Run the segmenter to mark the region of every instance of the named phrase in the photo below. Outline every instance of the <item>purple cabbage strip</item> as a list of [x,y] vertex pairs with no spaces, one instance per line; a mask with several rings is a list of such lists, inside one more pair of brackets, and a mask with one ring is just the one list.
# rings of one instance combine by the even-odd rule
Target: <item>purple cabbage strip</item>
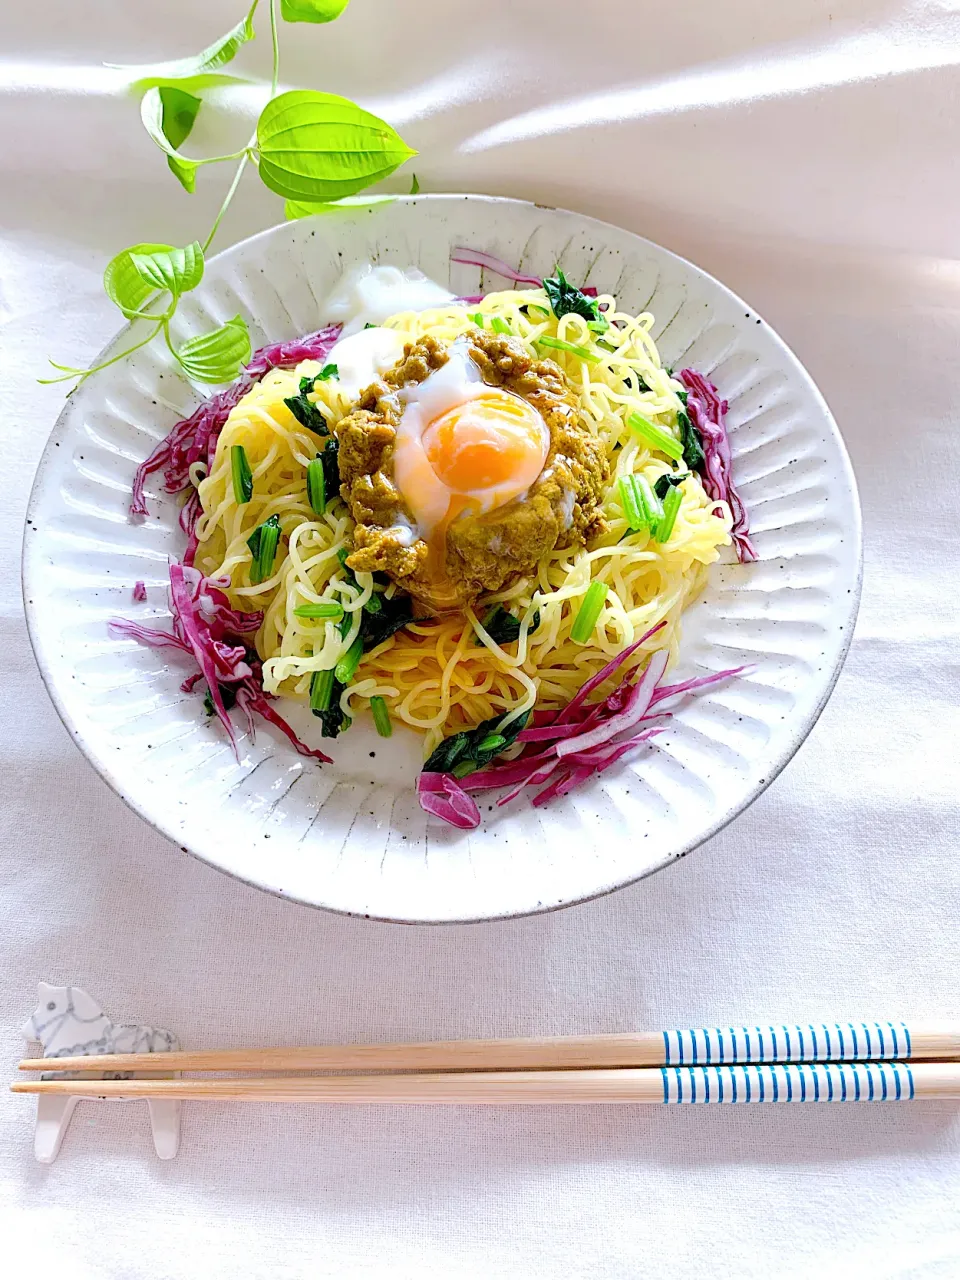
[[[454,811],[450,794],[509,788],[497,801],[499,807],[510,802],[529,786],[546,786],[531,801],[536,808],[570,792],[589,778],[613,766],[629,752],[661,734],[671,713],[653,710],[655,704],[684,693],[704,688],[747,671],[747,667],[737,667],[669,685],[661,685],[667,662],[667,650],[654,652],[638,682],[638,669],[626,673],[615,690],[602,701],[585,707],[580,695],[596,689],[650,636],[660,629],[660,623],[614,659],[559,713],[538,713],[536,726],[519,734],[517,740],[525,744],[522,754],[511,762],[504,761],[467,775],[459,785],[449,774],[421,774],[418,780],[419,803],[428,812],[463,827],[465,810]],[[549,735],[555,741],[542,747]],[[456,793],[447,793],[450,786],[456,787]]]
[[[208,469],[212,466],[219,434],[232,409],[261,376],[275,367],[294,365],[305,359],[325,360],[340,334],[341,325],[332,325],[292,341],[268,345],[255,352],[244,372],[232,386],[207,398],[189,417],[178,423],[136,471],[130,514],[142,516],[148,513],[144,492],[145,482],[150,474],[162,470],[164,475],[164,491],[172,495],[188,489],[190,467],[196,462],[203,462]],[[192,563],[195,546],[190,546],[200,505],[195,503],[186,522],[181,512],[181,525],[188,538],[188,563]]]
[[265,346],[255,352],[245,371],[252,377],[257,378],[274,368],[294,365],[309,359],[324,361],[339,338],[342,326],[334,323],[310,334],[285,342]]
[[[637,640],[617,655],[579,689],[577,693],[555,719],[557,725],[568,722],[582,705],[591,692],[602,685],[638,648],[666,625],[665,619],[646,632]],[[519,736],[521,741],[525,739],[522,732]]]
[[520,273],[502,260],[490,254],[465,247],[456,247],[451,251],[450,262],[474,266],[491,270],[517,284],[531,285],[537,287],[542,286],[542,278]]
[[481,822],[480,813],[475,801],[467,795],[451,775],[421,772],[418,776],[417,789],[420,806],[426,812],[461,830],[475,829]]
[[259,661],[241,640],[259,629],[263,619],[262,612],[240,612],[231,608],[228,598],[217,583],[203,577],[195,568],[172,562],[169,568],[171,609],[173,614],[172,631],[165,631],[122,619],[110,620],[109,629],[113,633],[152,647],[172,647],[191,656],[200,669],[183,680],[181,688],[188,693],[203,679],[206,683],[212,704],[237,755],[236,737],[223,700],[221,686],[235,685],[237,701],[252,727],[252,711],[257,713],[284,733],[301,754],[326,762],[331,759],[322,752],[310,748],[300,740],[290,726],[271,706],[262,685],[262,673]]
[[717,388],[700,374],[689,368],[680,371],[678,376],[688,391],[687,413],[702,442],[705,458],[703,478],[706,491],[712,499],[729,503],[733,519],[731,535],[740,562],[756,561],[758,557],[749,535],[749,522],[745,506],[733,484],[731,451],[724,420],[729,403],[720,398]]
[[145,582],[141,580],[137,580],[134,585],[132,595],[134,602],[145,602],[147,598],[147,594]]

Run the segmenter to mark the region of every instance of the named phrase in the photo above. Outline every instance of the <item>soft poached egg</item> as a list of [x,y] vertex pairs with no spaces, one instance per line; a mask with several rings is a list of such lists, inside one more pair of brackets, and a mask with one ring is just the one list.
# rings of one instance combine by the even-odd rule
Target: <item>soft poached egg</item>
[[342,336],[346,338],[363,330],[365,324],[381,325],[387,318],[405,311],[420,311],[454,301],[454,295],[413,267],[403,270],[394,266],[366,263],[345,272],[319,309],[330,323],[343,322]]
[[550,435],[542,416],[522,397],[484,383],[463,339],[452,345],[447,362],[420,383],[407,385],[397,393],[403,407],[394,447],[394,479],[429,553],[425,573],[437,583],[436,599],[440,602],[445,572],[447,527],[462,514],[483,515],[523,496],[541,474],[549,451]]

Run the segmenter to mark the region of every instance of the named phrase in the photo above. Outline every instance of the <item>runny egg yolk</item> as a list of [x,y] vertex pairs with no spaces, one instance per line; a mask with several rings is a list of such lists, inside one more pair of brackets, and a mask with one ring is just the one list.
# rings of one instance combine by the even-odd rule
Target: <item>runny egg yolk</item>
[[543,422],[536,410],[520,397],[491,388],[487,394],[450,409],[431,422],[423,434],[423,443],[426,456],[435,474],[448,489],[465,496],[474,495],[482,508],[490,509],[502,503],[498,491],[505,490],[515,497],[518,484],[522,490],[534,482],[542,469],[545,456]]
[[393,452],[394,480],[415,527],[415,535],[426,542],[429,554],[423,572],[437,587],[432,593],[437,607],[457,596],[456,585],[445,581],[447,528],[461,516],[486,514],[522,497],[541,475],[549,450],[550,434],[541,414],[521,396],[485,384],[463,341],[452,345],[447,362],[421,383],[404,386],[398,394],[403,407]]

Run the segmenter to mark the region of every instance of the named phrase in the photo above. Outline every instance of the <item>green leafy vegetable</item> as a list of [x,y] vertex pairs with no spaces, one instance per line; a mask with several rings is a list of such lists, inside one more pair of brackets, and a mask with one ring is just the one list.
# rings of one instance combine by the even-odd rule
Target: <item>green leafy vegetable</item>
[[244,19],[198,54],[180,59],[145,65],[129,65],[105,64],[113,69],[134,73],[133,88],[147,89],[164,85],[173,81],[190,82],[191,88],[201,88],[232,81],[237,78],[210,74],[231,61],[243,44],[255,37],[253,19],[259,0],[254,1]]
[[379,695],[375,695],[370,698],[370,705],[375,725],[378,735],[384,738],[389,738],[392,734],[392,725],[388,709],[384,698]]
[[307,619],[320,619],[338,622],[344,617],[344,611],[340,605],[334,602],[322,602],[309,602],[295,607],[293,611],[295,616]]
[[[226,710],[232,709],[236,703],[236,688],[233,684],[218,683],[222,704]],[[208,687],[203,703],[206,714],[211,717],[217,713]]]
[[413,620],[411,599],[408,595],[397,593],[390,600],[380,596],[381,606],[379,611],[372,613],[365,609],[362,614],[360,631],[364,652],[368,652],[384,641]]
[[315,380],[320,381],[326,381],[332,378],[339,378],[339,372],[337,363],[327,363],[316,376]]
[[679,486],[689,476],[690,472],[674,472],[667,473],[659,477],[654,486],[654,491],[661,502],[664,502],[671,487]]
[[697,431],[685,410],[678,413],[678,424],[681,434],[682,452],[680,456],[686,466],[692,470],[701,471],[705,463],[705,457]]
[[505,717],[501,716],[488,719],[471,731],[462,731],[445,738],[435,749],[423,766],[425,772],[453,773],[460,778],[486,765],[493,758],[513,745],[518,735],[529,723],[532,712],[527,711],[506,725],[502,723]]
[[572,313],[580,316],[586,320],[597,322],[600,316],[596,300],[588,297],[578,288],[567,280],[562,270],[558,266],[556,276],[544,278],[543,284],[555,316],[559,319],[564,315]]
[[274,515],[257,527],[247,541],[252,557],[250,576],[251,583],[258,584],[269,578],[272,574],[281,529],[278,515]]
[[238,505],[246,504],[251,500],[253,493],[253,481],[251,471],[244,446],[240,445],[232,445],[230,450],[232,483],[235,500]]
[[309,90],[293,90],[272,99],[262,111],[257,127],[260,177],[267,187],[291,201],[328,201],[351,195],[384,178],[415,154],[387,123],[340,96]]
[[571,629],[571,639],[580,644],[588,643],[598,622],[602,607],[609,590],[608,584],[593,580],[587,589]]
[[485,322],[483,314],[477,311],[476,313],[468,314],[468,319],[477,327],[481,329],[485,328]]
[[298,422],[303,426],[321,436],[329,435],[327,421],[314,403],[308,399],[308,393],[314,390],[316,376],[306,376],[301,378],[298,395],[293,397],[285,397],[284,402]]
[[491,319],[491,327],[494,332],[503,335],[512,335],[512,330],[509,325],[502,317],[494,315]]
[[[521,629],[521,620],[498,603],[483,620],[483,626],[492,640],[500,645],[511,643],[518,640]],[[538,609],[533,615],[528,630],[528,634],[532,634],[540,625],[540,614]],[[476,643],[483,643],[478,637]]]
[[281,17],[288,22],[328,23],[336,19],[346,8],[350,0],[281,0]]
[[175,351],[176,357],[188,375],[201,382],[216,383],[228,382],[237,377],[243,365],[249,361],[251,354],[251,342],[246,324],[239,315],[215,330],[188,340]]
[[347,719],[344,715],[340,706],[340,698],[345,688],[336,678],[333,669],[315,672],[311,678],[310,695],[310,706],[313,714],[322,720],[321,736],[335,739],[344,727]]
[[319,455],[323,471],[324,490],[326,502],[329,503],[339,496],[340,488],[340,479],[338,459],[339,444],[335,439],[331,439],[326,442],[322,451]]

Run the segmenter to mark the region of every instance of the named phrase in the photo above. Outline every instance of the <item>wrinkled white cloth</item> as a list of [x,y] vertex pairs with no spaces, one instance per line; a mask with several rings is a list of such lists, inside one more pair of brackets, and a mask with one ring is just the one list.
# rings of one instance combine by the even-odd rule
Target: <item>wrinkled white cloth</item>
[[[0,903],[0,1061],[12,1077],[39,979],[84,985],[114,1019],[170,1027],[187,1046],[576,1032],[848,1017],[956,1018],[960,910],[957,782],[960,327],[959,6],[946,0],[754,0],[535,4],[355,0],[334,26],[284,28],[282,82],[343,92],[389,119],[415,148],[421,188],[503,193],[570,207],[637,230],[694,260],[746,297],[785,336],[818,381],[842,426],[862,491],[866,539],[865,593],[853,648],[831,703],[795,761],[749,812],[691,857],[633,888],[559,914],[476,927],[394,927],[339,918],[271,898],[202,866],[152,832],[107,789],[67,738],[41,685],[25,635],[17,574],[26,494],[63,389],[36,385],[46,357],[84,363],[118,326],[98,283],[107,256],[134,241],[185,243],[209,226],[227,175],[206,169],[192,198],[179,189],[104,62],[141,62],[193,53],[239,19],[246,0],[125,4],[52,0],[0,12],[0,431],[2,435],[2,899]],[[181,1155],[162,1165],[153,1155],[143,1105],[82,1104],[54,1166],[33,1162],[31,1101],[6,1095],[0,1103],[0,1234],[4,1259],[78,1280],[503,1278],[950,1278],[960,1276],[960,1104],[768,1108],[366,1109],[186,1104]],[[198,121],[196,143],[208,151],[247,136],[259,94],[231,88]],[[223,245],[279,219],[280,204],[250,175],[224,224]],[[264,12],[259,40],[237,62],[263,71],[269,43]]]

